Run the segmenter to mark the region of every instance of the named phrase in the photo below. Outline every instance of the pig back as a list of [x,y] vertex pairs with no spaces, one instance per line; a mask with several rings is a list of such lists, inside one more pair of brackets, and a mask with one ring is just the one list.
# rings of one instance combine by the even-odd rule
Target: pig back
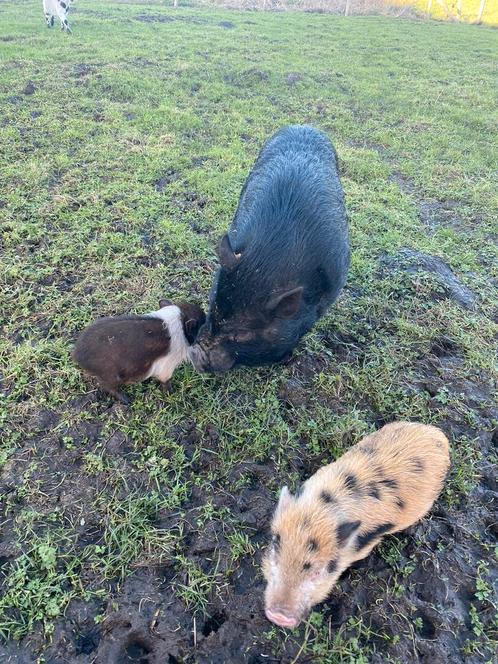
[[254,293],[269,292],[294,285],[303,285],[304,299],[311,304],[321,304],[320,316],[326,306],[334,301],[345,284],[350,257],[346,214],[343,192],[339,177],[336,153],[327,136],[314,128],[305,126],[292,126],[282,130],[270,139],[263,148],[243,188],[238,207],[229,232],[230,242],[235,251],[243,256],[239,269],[238,280]]
[[370,525],[391,524],[386,531],[395,532],[411,526],[427,513],[440,493],[449,465],[449,446],[447,438],[442,431],[433,426],[406,422],[395,422],[368,436],[354,446],[336,462],[319,470],[313,478],[318,488],[324,485],[336,487],[349,518],[358,519],[362,522],[362,530],[368,530]]

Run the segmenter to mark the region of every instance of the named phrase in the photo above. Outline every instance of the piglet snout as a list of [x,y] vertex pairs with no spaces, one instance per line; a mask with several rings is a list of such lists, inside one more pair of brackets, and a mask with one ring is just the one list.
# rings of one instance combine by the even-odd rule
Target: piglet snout
[[274,607],[265,609],[266,617],[272,622],[279,626],[284,628],[288,628],[292,629],[298,626],[300,620],[294,616],[288,611],[279,607]]

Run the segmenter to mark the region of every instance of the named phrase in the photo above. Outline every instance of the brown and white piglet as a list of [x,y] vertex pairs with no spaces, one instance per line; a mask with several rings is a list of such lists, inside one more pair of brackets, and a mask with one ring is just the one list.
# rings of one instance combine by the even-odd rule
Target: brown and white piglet
[[136,383],[152,377],[163,383],[166,389],[170,389],[170,379],[176,367],[189,358],[190,345],[195,341],[198,330],[205,321],[205,315],[198,305],[180,302],[176,305],[167,300],[161,299],[159,305],[161,309],[142,316],[133,315],[110,317],[97,320],[83,331],[76,342],[72,355],[75,362],[88,373],[96,377],[101,388],[125,403],[129,402],[128,398],[117,389],[120,385]]
[[295,628],[314,606],[326,598],[342,572],[354,562],[367,556],[385,534],[400,531],[412,525],[426,514],[440,493],[449,465],[449,445],[444,433],[432,426],[398,421],[385,426],[377,432],[363,439],[335,462],[321,468],[303,484],[298,495],[294,496],[283,486],[271,526],[272,540],[263,562],[263,570],[267,583],[265,594],[265,611],[269,620],[282,627]]

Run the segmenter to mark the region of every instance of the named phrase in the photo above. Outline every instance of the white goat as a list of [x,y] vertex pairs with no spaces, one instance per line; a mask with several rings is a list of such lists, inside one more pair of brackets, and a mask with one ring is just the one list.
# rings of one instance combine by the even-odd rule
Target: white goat
[[55,17],[58,17],[61,23],[61,30],[65,30],[70,34],[72,31],[67,20],[67,15],[72,0],[43,0],[43,8],[46,21],[49,28],[54,26]]

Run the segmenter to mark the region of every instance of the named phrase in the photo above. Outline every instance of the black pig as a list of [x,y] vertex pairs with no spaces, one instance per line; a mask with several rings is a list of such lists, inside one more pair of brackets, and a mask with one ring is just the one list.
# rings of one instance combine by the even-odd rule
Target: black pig
[[283,360],[290,354],[300,339],[335,300],[345,284],[350,258],[346,215],[335,150],[325,134],[309,126],[289,126],[276,133],[264,146],[243,188],[237,211],[229,232],[221,239],[218,249],[220,265],[211,291],[209,315],[191,351],[192,360],[198,371],[224,372],[236,365],[256,366]]

